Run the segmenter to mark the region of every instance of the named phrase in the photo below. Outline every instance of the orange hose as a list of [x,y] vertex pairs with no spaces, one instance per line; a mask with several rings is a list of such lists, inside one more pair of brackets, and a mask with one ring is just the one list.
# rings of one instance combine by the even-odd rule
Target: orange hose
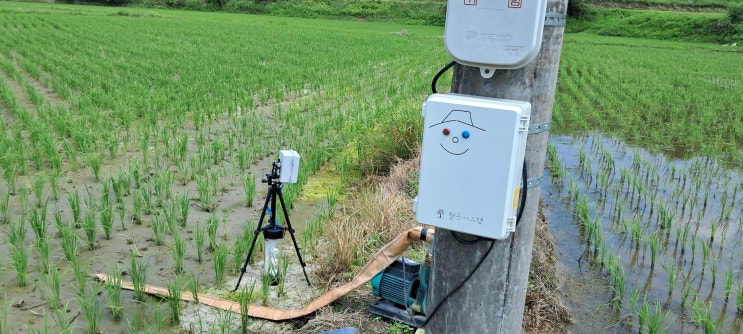
[[[385,269],[407,249],[412,242],[418,240],[431,241],[435,231],[431,229],[427,229],[424,236],[423,227],[414,227],[402,233],[380,249],[349,283],[330,290],[300,309],[286,310],[257,305],[248,305],[248,316],[276,321],[292,319],[308,315],[329,304],[362,285]],[[240,314],[240,303],[206,295],[198,295],[199,303]],[[168,297],[169,293],[166,288],[146,285],[144,289],[146,293],[163,297]],[[192,293],[184,290],[181,294],[181,300],[188,301],[194,301]],[[134,290],[133,283],[124,281],[121,288],[128,290]],[[104,282],[110,279],[108,275],[100,273],[95,276]]]

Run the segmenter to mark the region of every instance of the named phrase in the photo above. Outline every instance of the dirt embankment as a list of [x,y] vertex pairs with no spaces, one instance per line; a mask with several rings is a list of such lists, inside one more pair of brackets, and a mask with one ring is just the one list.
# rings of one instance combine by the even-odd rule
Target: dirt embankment
[[[555,242],[544,216],[540,212],[536,228],[534,246],[529,278],[529,287],[526,296],[522,332],[546,334],[566,332],[566,326],[570,321],[570,311],[562,304],[558,290],[559,280],[557,273],[557,255],[555,249]],[[360,201],[350,198],[344,206],[343,212],[355,213],[366,211],[387,212],[386,215],[392,217],[407,217],[408,224],[414,224],[411,195],[416,187],[419,158],[400,162],[391,168],[390,176],[373,180],[366,186],[373,190],[374,194],[366,195],[380,200]],[[359,289],[318,312],[301,330],[303,334],[349,326],[362,327],[364,333],[378,333],[389,332],[389,328],[395,325],[371,315],[366,310],[370,304],[379,298],[372,295],[370,289]],[[330,261],[335,257],[331,251],[324,255],[320,255],[319,262]],[[345,283],[343,279],[336,278],[350,275],[333,275],[337,280],[328,284],[333,285]],[[393,206],[386,201],[391,199],[399,203]],[[377,205],[377,208],[359,207]],[[348,219],[341,216],[337,220]],[[409,226],[400,226],[403,230]]]

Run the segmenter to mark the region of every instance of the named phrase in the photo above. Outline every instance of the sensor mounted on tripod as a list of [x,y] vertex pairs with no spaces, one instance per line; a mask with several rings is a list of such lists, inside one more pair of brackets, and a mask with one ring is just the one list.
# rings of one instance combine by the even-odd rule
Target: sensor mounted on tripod
[[[284,237],[284,232],[288,231],[291,237],[293,245],[307,283],[311,285],[305,269],[306,264],[303,260],[290,222],[287,208],[282,193],[283,183],[297,183],[300,155],[295,150],[281,150],[278,161],[272,164],[271,173],[266,174],[266,178],[261,181],[268,184],[268,191],[258,223],[256,227],[251,245],[243,265],[234,291],[237,291],[250,261],[258,237],[262,232],[265,244],[264,249],[264,272],[268,275],[277,270],[279,249],[276,242]],[[278,216],[278,205],[280,205],[286,227],[279,224]],[[267,223],[263,224],[265,218],[268,218]]]

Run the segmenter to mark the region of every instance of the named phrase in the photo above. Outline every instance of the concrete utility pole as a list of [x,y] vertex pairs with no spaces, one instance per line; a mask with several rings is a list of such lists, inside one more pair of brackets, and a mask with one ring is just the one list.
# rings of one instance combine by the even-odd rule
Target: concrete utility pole
[[[452,93],[528,101],[532,104],[530,133],[527,140],[526,153],[527,176],[530,181],[524,212],[515,232],[508,239],[495,241],[491,252],[471,279],[458,291],[448,298],[440,308],[429,320],[425,328],[427,334],[472,333],[520,333],[541,187],[539,185],[544,169],[549,125],[551,120],[568,0],[548,0],[545,24],[541,48],[537,58],[525,67],[514,70],[497,70],[491,79],[483,79],[478,68],[457,64],[454,69]],[[485,241],[474,244],[463,244],[455,240],[448,231],[438,228],[433,246],[433,261],[429,291],[428,312],[438,305],[447,294],[461,284],[490,247],[491,241]]]

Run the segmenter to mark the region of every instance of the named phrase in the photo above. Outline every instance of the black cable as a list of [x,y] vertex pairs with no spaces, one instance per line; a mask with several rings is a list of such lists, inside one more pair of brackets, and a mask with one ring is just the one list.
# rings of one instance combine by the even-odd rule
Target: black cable
[[526,204],[528,184],[527,172],[526,159],[525,159],[522,166],[522,189],[521,204],[519,210],[517,214],[517,218],[515,226],[518,226],[518,224],[521,220]]
[[[435,306],[431,312],[426,314],[426,320],[419,326],[423,329],[428,322],[432,318],[440,308],[440,306],[447,302],[450,297],[461,289],[471,278],[491,252],[495,243],[495,240],[481,237],[471,240],[465,240],[463,239],[452,231],[451,231],[454,238],[459,242],[465,244],[473,244],[485,240],[492,241],[488,249],[478,262],[475,267],[456,288],[451,291]],[[522,168],[522,184],[521,203],[517,214],[516,227],[521,220],[521,219],[525,210],[527,194],[528,184],[526,161],[524,161]]]
[[424,328],[430,319],[434,318],[433,317],[440,308],[452,295],[460,290],[464,285],[474,274],[479,268],[491,252],[496,241],[492,239],[488,239],[491,243],[488,249],[482,258],[478,262],[475,267],[465,278],[461,284],[460,284],[446,295],[439,304],[438,303],[431,312],[426,315],[425,321],[421,324],[420,328]]
[[439,78],[449,69],[455,65],[455,61],[452,61],[439,70],[434,77],[431,84],[432,93],[436,94],[437,93],[436,84]]
[[490,240],[492,239],[490,239],[478,236],[473,239],[468,240],[462,237],[458,232],[450,230],[450,233],[455,240],[462,244],[469,245],[481,242],[481,241]]

